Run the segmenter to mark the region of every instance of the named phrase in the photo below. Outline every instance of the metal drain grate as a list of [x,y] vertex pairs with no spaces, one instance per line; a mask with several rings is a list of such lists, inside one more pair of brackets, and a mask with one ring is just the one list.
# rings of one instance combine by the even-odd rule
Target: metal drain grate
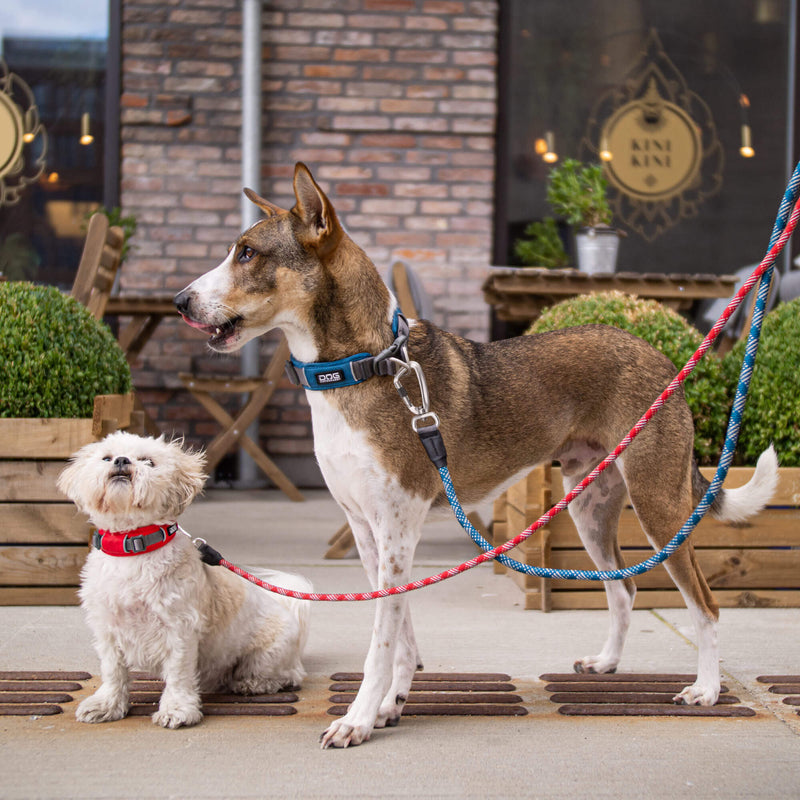
[[747,706],[741,706],[738,698],[728,694],[728,687],[722,686],[720,697],[716,706],[690,706],[674,704],[672,697],[695,680],[695,675],[667,674],[566,674],[542,674],[539,679],[548,682],[544,689],[551,693],[550,701],[560,704],[559,713],[569,716],[659,716],[682,717],[755,717],[755,711]]
[[[298,694],[289,691],[272,694],[250,695],[220,694],[214,693],[201,695],[203,714],[207,716],[288,716],[298,713],[293,704],[299,700]],[[131,685],[131,706],[128,716],[148,716],[154,713],[158,704],[164,685],[164,681],[148,676],[134,675]]]
[[[783,703],[790,706],[800,706],[800,675],[766,675],[755,678],[759,683],[770,684],[768,691],[775,694],[787,695],[781,699]],[[796,712],[800,717],[800,709]]]
[[60,703],[71,703],[74,699],[70,692],[82,691],[83,686],[81,682],[91,679],[91,675],[86,672],[16,671],[0,671],[0,716],[46,716],[64,713]]
[[[79,692],[84,688],[81,682],[91,680],[92,676],[87,672],[46,672],[21,671],[17,672],[0,672],[0,716],[42,716],[64,713],[60,704],[75,701],[71,692]],[[269,695],[259,695],[207,694],[202,696],[204,716],[288,716],[298,713],[293,705],[300,699],[295,692],[281,692]],[[131,707],[128,716],[148,716],[155,712],[164,684],[162,680],[134,673],[131,685]]]
[[[529,712],[521,705],[523,699],[514,692],[516,688],[510,681],[510,676],[498,673],[421,673],[412,683],[408,699],[404,707],[403,716],[523,716]],[[326,712],[333,716],[341,716],[346,713],[348,704],[352,702],[363,678],[363,673],[337,673],[331,676],[333,682],[329,690],[335,693],[328,700],[335,704]]]

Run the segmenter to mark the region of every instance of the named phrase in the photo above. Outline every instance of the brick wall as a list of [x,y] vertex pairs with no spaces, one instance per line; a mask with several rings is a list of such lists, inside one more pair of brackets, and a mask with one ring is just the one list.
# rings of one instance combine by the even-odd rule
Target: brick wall
[[[486,340],[489,320],[479,287],[490,259],[494,165],[496,0],[282,0],[263,4],[263,137],[261,194],[280,205],[292,207],[291,178],[295,161],[304,160],[333,201],[350,234],[384,271],[398,257],[413,266],[432,300],[434,321],[465,336]],[[239,0],[123,0],[122,206],[140,220],[135,251],[123,271],[123,287],[132,290],[177,290],[220,260],[241,226],[239,161],[241,21]],[[164,322],[135,370],[135,380],[152,415],[167,429],[173,428],[199,444],[217,430],[206,413],[178,388],[177,371],[238,370],[238,360],[207,356],[201,337],[178,322]],[[316,483],[307,404],[301,394],[286,382],[262,417],[261,435],[271,455],[300,483]],[[264,359],[274,345],[266,339]]]

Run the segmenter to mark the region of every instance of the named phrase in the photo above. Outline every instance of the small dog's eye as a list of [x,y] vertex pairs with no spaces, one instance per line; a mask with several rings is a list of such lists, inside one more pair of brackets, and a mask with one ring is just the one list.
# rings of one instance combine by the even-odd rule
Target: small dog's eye
[[105,456],[104,458],[103,456],[103,461],[108,462],[112,461],[111,456]]
[[149,458],[141,458],[140,461],[144,462],[147,466],[154,467],[155,465],[153,460]]
[[245,263],[250,261],[255,255],[255,250],[248,246],[243,246],[239,252],[238,257],[238,261],[241,263]]

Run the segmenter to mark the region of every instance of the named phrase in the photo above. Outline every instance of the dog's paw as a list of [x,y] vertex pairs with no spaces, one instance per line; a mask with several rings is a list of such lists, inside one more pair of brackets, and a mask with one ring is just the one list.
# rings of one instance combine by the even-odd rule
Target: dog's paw
[[292,691],[300,688],[300,683],[289,676],[280,676],[268,679],[259,676],[257,677],[247,678],[232,680],[228,682],[228,688],[233,694],[248,695],[274,694],[285,691]]
[[719,686],[715,687],[701,685],[696,683],[683,689],[680,693],[673,698],[673,702],[680,705],[688,705],[711,706],[715,705],[718,699],[720,690]]
[[360,725],[351,725],[346,722],[346,716],[333,722],[320,737],[321,749],[336,748],[345,748],[358,745],[369,740],[371,733],[371,727]]
[[279,682],[256,677],[233,680],[229,681],[229,689],[233,694],[244,695],[274,694],[280,690],[281,686]]
[[617,668],[617,663],[606,661],[598,657],[585,657],[574,662],[573,667],[574,672],[580,674],[608,674],[615,673]]
[[162,727],[170,729],[176,729],[180,727],[189,727],[197,724],[203,719],[203,714],[200,708],[196,707],[184,707],[168,705],[170,706],[160,707],[158,711],[152,715],[151,719],[156,724]]
[[107,696],[100,696],[94,694],[82,702],[76,710],[76,718],[79,722],[88,723],[98,723],[116,721],[124,718],[128,711],[128,703],[124,701],[115,701]]
[[405,695],[399,694],[391,701],[384,701],[379,710],[377,718],[374,726],[375,728],[394,727],[398,725],[407,699]]

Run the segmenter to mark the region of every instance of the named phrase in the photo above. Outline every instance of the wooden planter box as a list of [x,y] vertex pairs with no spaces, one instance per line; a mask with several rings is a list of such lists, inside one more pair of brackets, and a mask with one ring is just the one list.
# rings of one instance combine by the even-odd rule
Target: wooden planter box
[[[772,504],[747,525],[734,527],[717,522],[707,515],[690,536],[705,576],[720,607],[800,607],[800,468],[780,468],[780,484]],[[512,487],[495,502],[493,536],[495,546],[513,538],[528,527],[564,495],[560,467],[540,466]],[[569,514],[566,510],[507,555],[529,565],[573,569],[596,569],[583,548]],[[495,571],[508,573],[524,592],[526,608],[544,610],[606,608],[605,593],[601,582],[541,579],[512,571],[495,562]],[[635,578],[637,588],[635,608],[681,607],[685,604],[662,564],[653,570]],[[626,564],[639,563],[654,553],[629,505],[622,512],[619,529],[619,540]],[[724,485],[731,488],[745,484],[752,475],[752,468],[731,468]],[[710,479],[714,473],[714,468],[702,468],[703,474]]]
[[76,605],[80,571],[86,557],[91,528],[85,517],[56,488],[56,478],[76,449],[120,427],[138,431],[142,421],[138,413],[133,411],[133,395],[102,395],[95,399],[94,417],[90,419],[20,419],[0,418],[0,605]]

